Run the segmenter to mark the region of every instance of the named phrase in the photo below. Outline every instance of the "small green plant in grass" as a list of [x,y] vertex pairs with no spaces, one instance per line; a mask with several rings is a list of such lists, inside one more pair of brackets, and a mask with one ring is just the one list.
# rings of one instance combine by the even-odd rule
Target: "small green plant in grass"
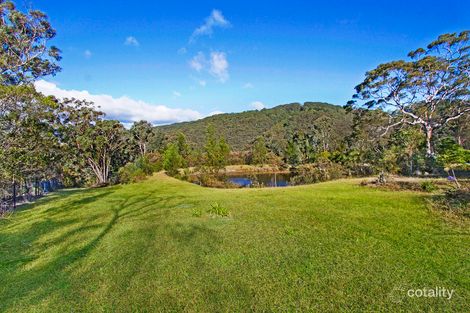
[[437,188],[435,184],[431,181],[425,181],[421,183],[421,189],[426,192],[432,192],[436,190],[437,190]]
[[285,234],[290,236],[295,234],[296,232],[296,231],[293,227],[287,226],[284,228],[284,232]]
[[209,214],[217,216],[226,217],[230,214],[229,213],[228,209],[222,206],[218,203],[213,203],[215,204],[211,204],[211,208],[208,211]]
[[192,212],[192,216],[195,217],[201,217],[202,215],[202,210],[199,208],[194,208]]

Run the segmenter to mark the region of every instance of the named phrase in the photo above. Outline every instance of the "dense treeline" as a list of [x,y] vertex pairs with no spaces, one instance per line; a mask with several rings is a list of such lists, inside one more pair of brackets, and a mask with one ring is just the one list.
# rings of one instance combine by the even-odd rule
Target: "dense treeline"
[[227,143],[236,151],[242,151],[248,149],[255,139],[261,134],[272,137],[281,136],[287,139],[296,133],[308,131],[313,127],[318,128],[318,132],[322,131],[330,134],[335,142],[349,135],[351,131],[352,117],[341,107],[325,103],[313,102],[307,102],[302,105],[298,103],[280,105],[271,109],[264,109],[260,111],[250,111],[239,113],[221,114],[205,118],[197,121],[181,123],[157,127],[164,132],[167,137],[172,137],[181,132],[185,134],[190,141],[199,147],[203,147],[205,140],[205,132],[208,125],[213,125],[221,135],[227,139]]
[[4,198],[9,198],[18,185],[27,194],[38,188],[37,181],[53,179],[67,186],[104,185],[137,181],[156,171],[164,170],[171,175],[187,177],[191,170],[199,173],[201,183],[221,173],[228,164],[270,164],[275,168],[294,169],[299,173],[296,183],[307,183],[345,176],[359,176],[387,173],[410,175],[432,174],[445,169],[455,178],[454,168],[466,169],[470,162],[470,126],[468,32],[442,35],[425,49],[419,49],[411,53],[409,62],[399,61],[383,64],[366,74],[365,80],[357,86],[354,100],[344,107],[315,102],[287,104],[270,109],[212,116],[198,121],[155,127],[144,121],[134,123],[130,129],[125,129],[119,121],[110,120],[90,102],[74,99],[58,99],[40,94],[34,88],[33,81],[45,75],[53,75],[59,71],[60,50],[46,43],[56,35],[45,15],[39,11],[19,12],[11,3],[0,0],[0,38],[4,44],[0,47],[0,188]]

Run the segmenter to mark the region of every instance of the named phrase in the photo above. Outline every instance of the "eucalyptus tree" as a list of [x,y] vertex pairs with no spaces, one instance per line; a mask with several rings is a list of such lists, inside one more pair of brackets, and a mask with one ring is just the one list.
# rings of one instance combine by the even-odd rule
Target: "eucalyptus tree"
[[88,168],[94,175],[97,185],[105,185],[109,183],[109,176],[111,171],[116,169],[126,161],[120,158],[128,144],[128,137],[122,124],[117,121],[111,120],[103,120],[104,114],[96,110],[93,103],[81,100],[71,99],[65,99],[63,103],[64,105],[64,113],[61,119],[64,125],[62,130],[64,142],[67,146],[68,155],[70,159],[78,169]]
[[26,13],[22,12],[16,8],[14,4],[10,1],[0,0],[0,40],[2,44],[0,46],[0,83],[6,85],[16,85],[32,81],[43,76],[56,74],[60,69],[57,63],[61,58],[59,49],[53,46],[48,46],[48,41],[55,37],[56,33],[49,22],[47,17],[43,12],[36,10],[30,10]]
[[130,129],[130,133],[133,140],[137,145],[140,156],[144,156],[148,152],[151,142],[154,138],[155,132],[152,126],[149,122],[145,121],[140,121],[138,122],[134,122]]
[[0,175],[8,184],[27,177],[53,175],[57,174],[57,161],[60,153],[57,129],[58,123],[57,117],[60,106],[53,98],[43,96],[35,91],[31,84],[34,80],[44,76],[56,74],[60,69],[57,63],[60,59],[60,50],[53,46],[48,45],[49,40],[55,37],[55,31],[51,26],[46,15],[38,10],[30,10],[26,13],[19,11],[11,1],[0,0],[0,149]]
[[58,118],[60,110],[60,105],[54,98],[44,96],[36,91],[31,85],[15,86],[0,86],[0,168],[1,176],[11,181],[16,181],[33,177],[42,178],[48,175],[57,174],[57,162],[60,158],[60,145],[58,133],[60,122]]
[[100,120],[86,128],[85,132],[77,137],[77,146],[82,154],[86,159],[89,166],[95,175],[99,185],[104,185],[108,184],[110,171],[117,168],[122,164],[116,164],[120,154],[127,144],[124,127],[120,122],[112,120]]
[[382,126],[382,133],[385,134],[395,127],[406,125],[419,125],[426,137],[426,152],[428,156],[434,156],[433,139],[435,132],[444,127],[449,123],[462,117],[470,112],[470,82],[469,31],[464,31],[460,33],[446,34],[440,36],[425,48],[420,48],[409,53],[410,61],[399,60],[383,64],[372,70],[367,72],[364,81],[355,87],[356,93],[348,104],[349,106],[373,109],[379,108],[388,114],[388,123]]

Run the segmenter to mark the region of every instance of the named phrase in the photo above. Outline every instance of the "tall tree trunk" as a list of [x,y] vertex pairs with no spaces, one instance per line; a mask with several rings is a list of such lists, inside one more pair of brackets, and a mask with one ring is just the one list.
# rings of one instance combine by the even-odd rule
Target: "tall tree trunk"
[[106,183],[106,177],[104,174],[104,168],[101,164],[100,166],[100,162],[95,162],[92,158],[88,158],[88,162],[96,177],[98,185],[101,185]]
[[13,208],[16,209],[16,182],[14,178],[13,181]]
[[432,140],[433,130],[431,126],[426,126],[426,153],[427,157],[433,157],[434,155],[434,153],[432,145]]

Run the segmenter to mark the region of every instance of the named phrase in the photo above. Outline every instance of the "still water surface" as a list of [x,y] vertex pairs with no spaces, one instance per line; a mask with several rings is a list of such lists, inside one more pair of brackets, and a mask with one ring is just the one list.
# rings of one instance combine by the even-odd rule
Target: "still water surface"
[[251,187],[255,186],[268,187],[284,187],[290,185],[290,180],[293,174],[289,173],[259,173],[255,174],[228,174],[227,180],[232,183],[236,184],[243,187]]

